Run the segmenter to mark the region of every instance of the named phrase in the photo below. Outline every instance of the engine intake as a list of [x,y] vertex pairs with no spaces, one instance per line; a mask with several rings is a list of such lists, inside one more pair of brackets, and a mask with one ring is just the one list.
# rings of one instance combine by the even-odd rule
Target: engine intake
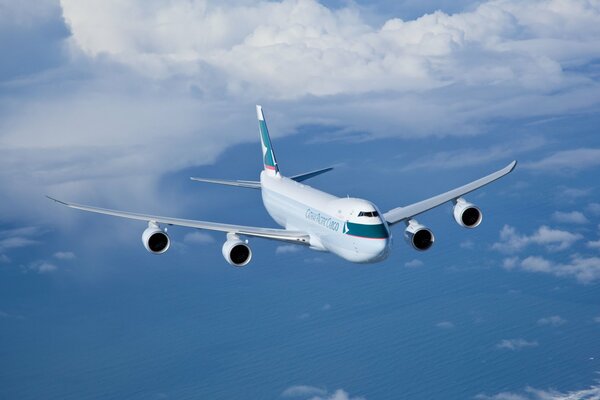
[[482,218],[482,213],[478,207],[473,204],[468,202],[462,198],[458,198],[455,203],[453,212],[454,218],[459,225],[463,227],[470,228],[474,228],[480,225]]
[[414,219],[410,220],[404,234],[406,241],[411,244],[413,248],[420,251],[424,251],[429,249],[433,245],[435,238],[431,230],[424,226],[420,224]]
[[154,222],[148,222],[148,228],[142,233],[142,240],[145,247],[148,251],[154,254],[161,254],[165,252],[169,249],[170,245],[170,241],[169,237],[166,232],[162,229]]
[[242,267],[248,264],[252,257],[252,252],[246,241],[242,241],[237,235],[232,234],[228,234],[227,239],[222,248],[222,252],[225,259],[230,265],[237,267]]

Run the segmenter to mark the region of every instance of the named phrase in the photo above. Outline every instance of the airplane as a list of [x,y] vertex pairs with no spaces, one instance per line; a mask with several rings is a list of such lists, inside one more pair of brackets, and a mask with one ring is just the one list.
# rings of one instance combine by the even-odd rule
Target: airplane
[[358,198],[338,197],[305,185],[304,181],[332,170],[332,167],[326,168],[288,177],[281,174],[272,145],[262,107],[257,104],[256,108],[264,167],[260,174],[260,181],[210,179],[191,177],[194,181],[261,190],[263,205],[273,220],[283,228],[254,227],[158,216],[113,210],[66,202],[47,196],[48,198],[68,207],[90,212],[137,220],[145,221],[147,226],[142,235],[142,243],[151,254],[163,254],[169,249],[171,241],[163,225],[170,225],[225,232],[227,238],[222,247],[222,255],[228,263],[236,267],[246,266],[252,258],[252,252],[246,237],[256,237],[303,245],[315,250],[330,252],[348,261],[356,263],[374,263],[386,259],[389,254],[392,240],[391,228],[396,224],[405,223],[404,238],[417,251],[429,250],[436,239],[431,230],[417,221],[415,217],[429,210],[448,202],[453,202],[453,217],[459,225],[466,228],[476,228],[482,221],[482,213],[479,208],[465,199],[465,195],[497,180],[513,171],[517,163],[513,161],[506,167],[465,185],[416,203],[395,208],[383,213],[370,201]]

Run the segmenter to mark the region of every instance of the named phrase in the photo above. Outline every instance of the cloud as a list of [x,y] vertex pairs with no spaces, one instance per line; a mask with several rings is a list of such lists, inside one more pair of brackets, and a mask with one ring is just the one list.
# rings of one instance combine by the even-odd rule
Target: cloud
[[589,204],[588,203],[587,209],[590,213],[597,216],[600,215],[600,203],[597,203],[593,202]]
[[300,246],[296,245],[280,245],[276,247],[275,252],[277,254],[291,254],[300,252],[302,250]]
[[552,214],[552,218],[556,221],[560,223],[571,224],[585,224],[589,223],[588,219],[586,218],[584,214],[578,211],[564,212],[557,211]]
[[414,260],[409,261],[404,264],[406,266],[404,267],[414,268],[418,268],[423,266],[424,264],[421,260],[417,259],[412,259]]
[[517,257],[508,258],[504,260],[503,267],[509,270],[515,269],[519,269],[530,272],[545,273],[560,277],[574,277],[579,283],[588,284],[593,283],[600,279],[600,257],[584,257],[576,254],[571,256],[570,262],[565,263],[555,262],[539,256],[530,256],[521,260]]
[[492,249],[505,253],[515,253],[520,251],[531,244],[535,244],[543,246],[549,251],[559,251],[567,249],[577,241],[583,238],[581,234],[576,234],[566,231],[550,228],[546,226],[542,226],[530,236],[519,234],[514,227],[508,225],[504,225],[500,232],[500,240],[492,245]]
[[293,386],[285,390],[281,395],[282,397],[291,398],[298,398],[310,400],[366,400],[362,397],[352,397],[345,391],[341,389],[338,389],[332,393],[330,393],[324,389],[310,386],[300,385]]
[[581,148],[579,149],[559,151],[545,158],[538,161],[523,165],[524,168],[541,171],[556,172],[575,171],[587,169],[599,166],[600,164],[600,149],[588,148]]
[[443,151],[427,155],[425,158],[411,162],[402,167],[401,171],[422,170],[426,169],[433,170],[438,170],[441,168],[456,168],[471,167],[489,163],[498,160],[506,161],[510,160],[517,155],[542,147],[546,142],[543,138],[535,137],[510,143],[497,145],[487,148],[479,148],[465,149],[450,151]]
[[600,249],[600,238],[599,240],[593,241],[588,241],[586,244],[587,247],[589,248],[596,249]]
[[600,316],[595,317],[593,320],[595,321],[593,322],[600,323]]
[[450,321],[441,321],[436,324],[436,327],[443,329],[452,329],[456,326]]
[[5,230],[0,231],[0,252],[12,249],[26,247],[39,244],[40,242],[32,237],[40,235],[42,231],[37,227],[30,226]]
[[311,386],[301,385],[298,385],[287,388],[282,394],[281,397],[298,397],[302,396],[304,397],[320,395],[325,395],[327,392],[323,389]]
[[331,305],[327,303],[326,305],[325,303],[321,309],[323,311],[327,311],[331,310]]
[[567,321],[561,317],[557,315],[556,315],[551,316],[542,318],[537,321],[537,324],[543,326],[552,326],[557,327],[565,324]]
[[526,387],[524,391],[520,392],[502,392],[494,395],[478,394],[474,399],[481,400],[600,400],[600,385],[596,384],[586,389],[569,391],[570,392],[561,392],[553,389],[541,390],[530,387]]
[[475,247],[475,243],[471,240],[467,240],[469,239],[462,241],[459,245],[461,248],[466,249],[472,249]]
[[76,258],[76,256],[73,252],[67,251],[62,251],[54,253],[54,258],[61,260],[72,260]]
[[57,266],[46,261],[40,260],[42,261],[36,261],[29,264],[28,268],[29,270],[37,272],[41,274],[45,274],[55,272],[53,271],[59,270]]
[[518,338],[516,339],[504,339],[499,342],[496,346],[496,348],[501,349],[514,350],[518,350],[529,347],[538,347],[538,341],[528,341],[522,338]]
[[195,232],[187,233],[184,237],[184,242],[189,244],[196,245],[202,245],[211,244],[215,242],[213,236],[206,232],[194,231]]
[[[227,147],[251,140],[247,127],[255,124],[252,107],[257,98],[269,104],[269,122],[275,135],[292,134],[303,124],[342,126],[343,132],[364,132],[364,137],[413,137],[476,134],[489,131],[488,126],[499,119],[532,119],[595,112],[600,104],[600,87],[589,67],[598,59],[600,12],[583,0],[575,0],[566,7],[562,0],[540,0],[526,4],[517,0],[491,0],[452,15],[439,11],[411,20],[380,18],[376,24],[350,1],[347,6],[330,8],[313,0],[209,2],[201,0],[142,1],[62,0],[59,4],[45,0],[24,7],[18,2],[4,2],[10,19],[27,21],[28,30],[50,25],[52,34],[41,28],[34,33],[41,39],[37,48],[52,50],[52,59],[22,77],[11,77],[0,95],[0,186],[9,187],[0,216],[37,217],[64,223],[57,213],[48,213],[42,198],[25,207],[23,199],[36,199],[42,190],[61,197],[100,202],[109,207],[159,208],[163,212],[179,211],[180,202],[164,202],[159,181],[167,173],[214,162]],[[495,157],[503,157],[511,149],[491,146]],[[468,148],[470,166],[484,161]],[[17,69],[22,70],[28,60],[21,59]],[[533,138],[524,147],[537,145]]]

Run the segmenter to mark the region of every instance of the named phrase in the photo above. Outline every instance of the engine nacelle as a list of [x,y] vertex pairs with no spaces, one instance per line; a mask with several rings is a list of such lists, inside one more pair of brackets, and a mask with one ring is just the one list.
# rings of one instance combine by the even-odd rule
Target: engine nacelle
[[170,241],[169,237],[166,232],[160,228],[157,224],[153,222],[149,222],[148,227],[142,234],[142,240],[145,247],[148,251],[154,254],[161,254],[165,252],[169,249],[170,245]]
[[459,225],[463,227],[470,228],[474,228],[480,225],[482,218],[482,213],[479,208],[463,199],[464,198],[458,198],[455,202],[453,212],[454,218]]
[[252,252],[246,241],[242,241],[237,235],[228,234],[227,239],[222,248],[222,253],[226,261],[231,265],[237,267],[242,267],[248,264],[252,257]]
[[411,244],[413,248],[420,251],[424,251],[429,249],[433,245],[435,238],[431,230],[424,226],[418,223],[416,220],[412,219],[409,222],[404,234],[406,241]]

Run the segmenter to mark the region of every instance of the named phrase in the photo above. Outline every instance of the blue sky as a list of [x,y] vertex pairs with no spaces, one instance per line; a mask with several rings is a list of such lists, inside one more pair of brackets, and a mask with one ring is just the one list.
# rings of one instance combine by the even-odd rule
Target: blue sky
[[[0,0],[0,184],[3,202],[0,223],[0,398],[40,398],[387,399],[391,398],[506,399],[600,398],[597,375],[600,370],[600,201],[597,177],[600,170],[599,107],[600,7],[596,1],[333,1],[233,2],[175,1],[42,1],[18,3]],[[471,232],[455,225],[448,205],[418,218],[436,233],[436,246],[426,253],[417,253],[403,242],[401,228],[395,228],[393,255],[381,265],[352,265],[329,255],[253,239],[254,261],[242,270],[229,267],[221,257],[222,235],[172,228],[173,248],[163,256],[148,255],[140,241],[143,225],[59,208],[43,194],[104,207],[225,222],[272,226],[256,192],[189,182],[189,176],[255,179],[261,167],[254,105],[264,107],[282,171],[291,174],[336,164],[336,170],[313,180],[314,186],[336,194],[368,198],[385,210],[418,200],[472,180],[518,159],[518,169],[508,177],[468,197],[484,211],[483,225]]]

